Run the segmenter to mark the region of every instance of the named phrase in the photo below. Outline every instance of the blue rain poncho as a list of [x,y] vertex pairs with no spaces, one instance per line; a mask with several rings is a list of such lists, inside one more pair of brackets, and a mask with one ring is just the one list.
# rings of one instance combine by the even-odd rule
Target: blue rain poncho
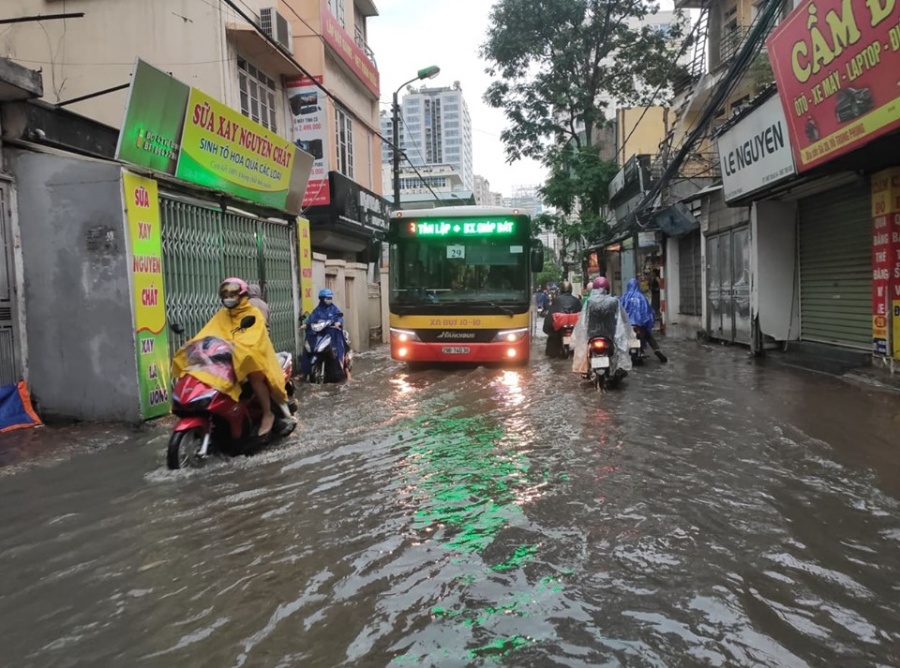
[[625,371],[630,371],[632,367],[628,344],[632,334],[632,327],[628,316],[618,299],[607,294],[606,290],[592,290],[590,298],[585,303],[573,332],[572,344],[574,353],[572,371],[576,373],[586,374],[588,370],[588,344],[591,339],[597,337],[604,337],[614,341],[615,353],[611,358],[611,371],[621,368]]
[[633,278],[628,281],[626,292],[622,298],[622,304],[629,317],[630,320],[633,325],[639,326],[648,331],[652,331],[654,324],[654,313],[650,304],[640,289],[638,280]]

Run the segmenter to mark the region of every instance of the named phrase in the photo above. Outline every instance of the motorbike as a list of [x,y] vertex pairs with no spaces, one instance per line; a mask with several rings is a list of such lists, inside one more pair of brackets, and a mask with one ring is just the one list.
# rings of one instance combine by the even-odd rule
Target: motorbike
[[642,365],[644,362],[646,343],[639,326],[633,326],[633,332],[634,336],[629,341],[629,352],[633,365]]
[[620,382],[620,378],[611,372],[615,350],[614,342],[610,339],[605,337],[595,337],[590,339],[588,344],[589,364],[586,376],[599,391],[614,388]]
[[579,313],[553,313],[552,326],[554,330],[561,333],[562,337],[561,358],[568,359],[572,351],[572,337],[574,328],[578,321]]
[[[174,380],[172,392],[172,412],[178,418],[169,440],[167,451],[167,465],[169,469],[200,466],[213,453],[234,456],[252,453],[262,445],[256,435],[262,414],[248,382],[243,388],[238,401],[188,374]],[[228,341],[212,336],[187,344],[189,358],[198,368],[222,378],[235,380],[232,362],[232,344]],[[293,363],[291,353],[277,353],[289,402],[279,407],[273,403],[276,419],[272,434],[279,437],[288,436],[297,426],[290,416],[298,410],[292,379]],[[255,316],[245,316],[234,333],[255,326]],[[171,327],[178,334],[184,333],[184,328],[174,323]]]
[[[323,384],[327,382],[340,382],[349,377],[352,367],[352,353],[349,342],[343,329],[336,326],[332,320],[322,320],[305,324],[307,331],[304,349],[310,361],[308,381],[313,384]],[[344,353],[342,361],[337,359],[338,355],[332,336],[343,336]]]

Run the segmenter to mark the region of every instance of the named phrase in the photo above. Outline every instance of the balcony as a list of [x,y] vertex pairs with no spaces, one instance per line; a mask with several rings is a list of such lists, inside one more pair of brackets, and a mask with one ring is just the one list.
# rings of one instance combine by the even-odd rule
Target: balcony
[[714,69],[730,62],[738,53],[746,40],[750,30],[750,26],[737,26],[726,31],[718,44],[718,53],[710,53],[711,69]]
[[368,45],[362,32],[359,28],[355,28],[355,41],[357,45],[364,53],[369,60],[377,67],[377,63],[375,59],[374,53]]

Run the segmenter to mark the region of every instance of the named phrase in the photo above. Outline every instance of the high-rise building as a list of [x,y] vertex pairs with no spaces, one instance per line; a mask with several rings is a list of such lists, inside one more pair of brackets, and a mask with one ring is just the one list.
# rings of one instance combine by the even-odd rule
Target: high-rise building
[[[424,87],[406,94],[401,101],[399,144],[410,162],[416,166],[451,165],[460,177],[463,190],[475,191],[475,180],[473,167],[472,122],[460,85],[457,81],[452,87],[434,88]],[[393,142],[392,118],[390,114],[381,114],[381,133]],[[384,144],[382,156],[383,163],[390,164],[392,160],[391,148]]]
[[475,203],[481,206],[503,206],[503,198],[501,194],[490,190],[490,182],[484,177],[479,175],[475,175],[474,180],[475,184],[474,193]]

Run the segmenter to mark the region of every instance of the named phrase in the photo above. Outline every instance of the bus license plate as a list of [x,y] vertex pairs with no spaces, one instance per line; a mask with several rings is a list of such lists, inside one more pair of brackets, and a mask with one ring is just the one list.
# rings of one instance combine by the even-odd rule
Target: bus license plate
[[564,336],[563,339],[563,344],[567,346],[571,345],[572,336]]
[[610,358],[603,356],[599,357],[595,357],[591,358],[591,368],[595,369],[608,368],[610,367]]
[[447,354],[470,354],[470,347],[448,346],[442,347],[442,353]]

